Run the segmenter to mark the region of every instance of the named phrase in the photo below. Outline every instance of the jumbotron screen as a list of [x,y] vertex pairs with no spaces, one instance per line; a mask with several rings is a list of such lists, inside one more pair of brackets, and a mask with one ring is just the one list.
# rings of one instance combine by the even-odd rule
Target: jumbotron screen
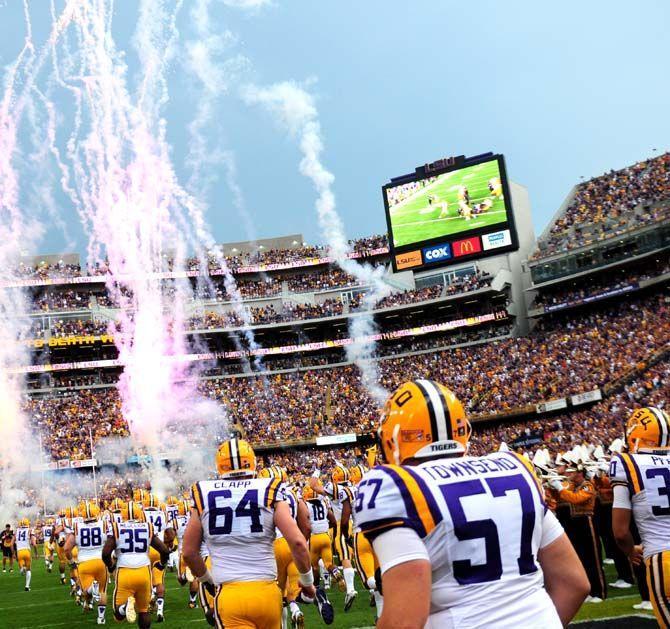
[[399,271],[460,263],[470,259],[500,254],[518,248],[503,156],[489,154],[482,158],[474,159],[422,174],[399,178],[384,186],[383,192],[394,270]]

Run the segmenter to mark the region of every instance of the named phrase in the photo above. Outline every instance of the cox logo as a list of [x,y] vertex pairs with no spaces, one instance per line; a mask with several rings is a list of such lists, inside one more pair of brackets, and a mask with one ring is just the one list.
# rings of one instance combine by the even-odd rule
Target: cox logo
[[452,258],[452,252],[450,242],[423,249],[423,255],[425,263],[439,261]]

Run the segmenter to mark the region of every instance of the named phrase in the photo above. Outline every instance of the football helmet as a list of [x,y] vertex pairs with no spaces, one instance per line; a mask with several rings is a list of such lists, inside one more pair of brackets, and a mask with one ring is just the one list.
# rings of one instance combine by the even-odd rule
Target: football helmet
[[216,454],[216,462],[218,474],[222,478],[235,478],[240,477],[255,476],[256,472],[256,457],[253,449],[247,441],[241,439],[233,438],[222,443],[219,447]]
[[78,511],[78,515],[86,520],[90,520],[97,519],[100,514],[100,509],[98,505],[93,501],[89,501],[80,503]]
[[124,504],[124,508],[122,510],[122,516],[124,521],[146,522],[146,516],[142,508],[142,504],[134,501],[130,501]]
[[316,493],[313,488],[309,485],[308,484],[303,487],[301,492],[303,500],[307,501],[312,500],[316,498]]
[[28,518],[23,518],[19,521],[18,526],[21,527],[28,527],[30,526],[30,522]]
[[142,503],[143,508],[147,509],[148,508],[156,508],[156,509],[160,507],[160,502],[158,498],[155,494],[149,493],[145,493]]
[[178,512],[180,516],[186,516],[189,512],[190,508],[190,504],[188,500],[183,500],[178,502]]
[[151,493],[144,489],[137,488],[133,490],[133,501],[138,502],[144,502],[144,501],[149,494],[149,493]]
[[405,383],[395,390],[386,403],[382,412],[380,425],[377,434],[385,462],[399,465],[408,459],[453,456],[463,456],[467,451],[472,430],[461,403],[447,387],[433,381],[419,379]]
[[367,471],[364,465],[358,464],[349,469],[349,477],[351,482],[355,485],[359,483],[363,476]]
[[111,501],[111,502],[108,507],[110,511],[115,512],[121,512],[123,509],[125,502],[118,497]]
[[670,450],[670,419],[666,412],[656,407],[644,407],[634,411],[627,422],[625,436],[629,451],[633,453],[648,450]]
[[346,467],[337,462],[331,473],[331,481],[333,485],[335,485],[347,482],[349,479],[349,471]]
[[69,519],[76,517],[77,517],[78,513],[78,507],[76,506],[68,506],[65,510],[65,517]]
[[179,499],[175,496],[168,496],[166,499],[166,504],[169,505],[178,505],[179,503]]

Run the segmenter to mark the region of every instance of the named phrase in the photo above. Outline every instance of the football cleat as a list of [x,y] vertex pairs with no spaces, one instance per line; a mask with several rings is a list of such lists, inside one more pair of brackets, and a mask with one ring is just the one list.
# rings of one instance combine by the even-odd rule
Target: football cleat
[[641,601],[641,602],[632,606],[635,609],[640,610],[653,611],[653,607],[650,601]]
[[27,586],[23,589],[27,592],[31,591],[30,590],[30,587]]
[[198,605],[196,601],[189,601],[188,606],[189,609],[196,609]]
[[98,625],[102,625],[106,624],[106,619],[103,617],[98,617],[97,619],[97,623]]
[[135,608],[135,601],[134,597],[129,597],[126,604],[126,619],[128,623],[134,624],[137,618],[137,614]]
[[344,609],[345,612],[348,612],[351,608],[356,598],[358,593],[355,590],[351,592],[347,592],[345,596]]
[[291,624],[293,628],[300,629],[304,629],[305,625],[303,613],[299,610],[295,610],[291,616]]
[[334,568],[331,575],[333,580],[337,585],[340,592],[344,593],[346,590],[346,584],[342,572],[338,568]]
[[156,621],[157,623],[161,623],[164,622],[164,616],[162,613],[158,613],[156,617]]
[[373,591],[370,591],[369,596],[369,605],[371,608],[375,608],[376,606],[376,602],[375,598],[374,593]]
[[315,604],[316,604],[319,614],[326,625],[332,624],[334,619],[334,610],[324,591],[320,588],[316,588]]

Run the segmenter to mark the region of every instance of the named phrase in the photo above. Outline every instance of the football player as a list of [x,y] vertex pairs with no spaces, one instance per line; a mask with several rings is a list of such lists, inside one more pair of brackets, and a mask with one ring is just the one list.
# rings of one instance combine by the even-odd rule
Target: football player
[[[130,501],[123,511],[124,521],[120,524],[113,523],[111,534],[107,539],[102,552],[102,559],[111,573],[115,571],[115,587],[113,595],[113,607],[116,620],[121,621],[126,620],[131,623],[137,621],[138,626],[143,629],[150,627],[151,619],[149,611],[152,589],[152,567],[149,554],[150,547],[158,551],[164,566],[169,556],[169,550],[155,533],[152,524],[147,522],[141,504]],[[112,551],[116,557],[116,564],[113,558]]]
[[189,600],[188,607],[192,609],[197,608],[198,588],[198,583],[195,579],[183,560],[183,538],[190,514],[190,503],[186,500],[180,500],[177,505],[177,515],[172,519],[173,527],[176,533],[178,558],[177,561],[177,579],[180,585],[184,585],[189,582]]
[[382,608],[382,597],[378,590],[375,574],[378,568],[378,563],[369,541],[356,525],[355,513],[353,509],[356,502],[358,485],[367,471],[363,465],[358,464],[349,469],[350,481],[352,486],[344,489],[350,494],[350,499],[344,503],[342,515],[342,529],[347,530],[351,522],[354,531],[351,546],[353,550],[354,565],[361,581],[371,594],[371,606],[377,607],[377,615],[381,614]]
[[552,513],[545,508],[541,487],[528,460],[512,452],[499,452],[483,457],[466,457],[471,430],[460,401],[445,387],[432,381],[417,380],[401,385],[386,402],[377,436],[386,462],[367,473],[359,485],[355,506],[357,524],[371,541],[382,571],[384,603],[378,629],[397,626],[399,618],[410,627],[423,627],[428,621],[431,627],[529,627],[558,628],[568,624],[589,592],[589,582],[570,542]]
[[6,567],[7,560],[9,560],[9,572],[12,573],[13,569],[14,556],[13,552],[14,544],[14,533],[11,528],[11,524],[6,524],[5,528],[0,535],[0,540],[2,544],[3,562],[3,573],[7,572]]
[[[175,537],[174,528],[157,496],[153,494],[145,494],[143,504],[145,517],[152,525],[155,534],[171,551]],[[152,547],[149,552],[152,568],[152,580],[156,606],[156,618],[158,622],[164,622],[164,607],[165,587],[164,583],[166,563],[162,561],[159,552]]]
[[107,538],[107,528],[105,524],[100,518],[100,509],[94,501],[80,503],[78,514],[84,521],[74,523],[73,531],[68,535],[64,547],[65,555],[69,562],[77,564],[73,557],[72,552],[75,546],[79,549],[77,570],[83,601],[84,610],[93,608],[93,601],[98,601],[97,625],[105,624],[105,616],[107,596],[106,591],[108,579],[107,567],[102,560],[102,550]]
[[45,565],[48,573],[52,573],[53,563],[54,548],[53,537],[54,523],[53,518],[48,518],[42,528]]
[[337,528],[336,520],[332,510],[325,497],[319,496],[309,484],[302,488],[302,498],[307,506],[310,519],[311,529],[309,544],[311,562],[315,576],[315,582],[319,583],[320,575],[319,561],[323,563],[325,571],[324,582],[328,583],[332,575],[336,575],[335,580],[343,581],[341,574],[333,562],[332,543],[329,530]]
[[502,186],[501,181],[499,177],[492,177],[488,182],[488,187],[490,192],[492,196],[498,198],[502,198]]
[[[215,602],[214,617],[217,627],[280,627],[282,613],[282,594],[277,584],[277,566],[274,554],[275,527],[279,529],[289,547],[299,573],[299,580],[303,593],[310,599],[317,597],[307,543],[282,496],[282,484],[280,479],[256,479],[256,457],[250,445],[244,440],[234,438],[222,443],[218,449],[216,459],[219,480],[200,481],[193,485],[192,496],[194,507],[184,535],[183,545],[184,559],[194,575],[211,590],[217,586]],[[203,540],[209,549],[211,565],[209,570],[199,553]]]
[[[612,517],[613,534],[618,545],[635,565],[644,560],[647,570],[647,581],[654,613],[661,628],[670,628],[670,420],[664,411],[655,407],[645,407],[633,412],[627,423],[626,430],[627,453],[614,454],[610,464],[610,473],[614,494]],[[635,522],[642,541],[640,545],[635,545],[631,531],[631,515]]]
[[[315,477],[310,478],[310,485],[316,493],[329,496],[336,522],[336,528],[333,534],[334,547],[341,563],[344,583],[345,597],[344,608],[348,612],[357,596],[357,592],[354,587],[355,573],[351,560],[352,553],[350,544],[351,534],[349,524],[345,530],[342,525],[342,515],[344,503],[350,501],[351,493],[346,490],[349,483],[349,471],[344,465],[337,463],[331,473],[329,482],[323,488]],[[338,582],[338,586],[342,589],[342,582],[337,580],[337,573],[333,573],[333,578]]]
[[17,560],[21,574],[25,574],[25,591],[30,591],[32,558],[30,542],[30,522],[26,517],[19,521],[16,531],[15,537]]

